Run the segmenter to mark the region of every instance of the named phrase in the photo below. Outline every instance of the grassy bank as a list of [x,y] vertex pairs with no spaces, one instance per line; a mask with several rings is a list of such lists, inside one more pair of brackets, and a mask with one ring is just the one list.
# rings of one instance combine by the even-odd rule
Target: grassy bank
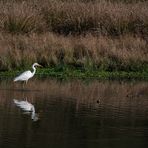
[[97,77],[97,72],[102,74],[109,78],[108,74],[112,77],[123,75],[126,75],[123,77],[132,77],[134,75],[141,77],[139,73],[145,77],[148,67],[148,2],[144,0],[64,0],[42,0],[44,1],[34,0],[31,1],[27,0],[23,1],[14,0],[12,1],[9,0],[0,2],[0,72],[11,72],[17,69],[18,70],[29,68],[35,62],[42,64],[48,71],[51,77],[50,69],[52,66],[55,77],[59,72],[55,70],[61,67],[73,67],[68,70],[70,76],[74,69],[82,78],[83,72],[86,77]]
[[[76,69],[68,67],[53,67],[55,68],[49,67],[51,68],[47,68],[39,69],[37,70],[36,77],[44,78],[47,77],[52,77],[60,79],[71,79],[75,78],[82,79],[91,79],[108,80],[143,80],[147,81],[148,79],[148,74],[147,76],[148,70],[147,68],[147,71],[137,71],[133,72],[121,71],[111,71],[113,72],[105,71],[101,71],[95,70],[91,71],[87,70]],[[14,77],[20,74],[24,70],[15,70],[11,72],[10,71],[0,72],[0,77],[3,78],[7,79],[8,78],[13,80]]]

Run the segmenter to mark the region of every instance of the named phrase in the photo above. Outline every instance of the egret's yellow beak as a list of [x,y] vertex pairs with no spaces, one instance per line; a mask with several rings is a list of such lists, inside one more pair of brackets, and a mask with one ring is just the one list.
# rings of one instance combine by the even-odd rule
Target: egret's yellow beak
[[36,66],[42,67],[43,67],[43,66],[39,64]]

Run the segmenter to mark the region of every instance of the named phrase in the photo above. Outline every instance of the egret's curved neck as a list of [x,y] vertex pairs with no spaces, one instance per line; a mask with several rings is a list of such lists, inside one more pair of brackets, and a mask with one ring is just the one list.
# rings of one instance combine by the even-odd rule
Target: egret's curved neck
[[32,75],[34,75],[36,71],[36,69],[34,65],[32,66],[33,70]]

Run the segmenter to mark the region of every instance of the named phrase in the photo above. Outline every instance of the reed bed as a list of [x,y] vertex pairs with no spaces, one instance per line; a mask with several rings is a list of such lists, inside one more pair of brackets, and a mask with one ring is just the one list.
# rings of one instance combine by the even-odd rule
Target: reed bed
[[54,66],[58,66],[60,64],[67,65],[75,67],[79,67],[85,69],[89,68],[96,69],[112,71],[115,70],[121,70],[132,71],[141,70],[144,66],[148,64],[148,51],[147,53],[148,46],[147,41],[139,37],[135,37],[126,35],[119,38],[113,39],[109,37],[99,36],[101,37],[95,37],[91,35],[85,36],[86,37],[81,36],[77,37],[70,36],[66,37],[62,36],[58,36],[50,33],[40,35],[36,34],[32,34],[28,36],[20,35],[11,35],[1,34],[0,39],[0,70],[10,70],[15,68],[24,67],[31,64],[36,61],[40,63],[46,67]]
[[96,69],[110,71],[122,70],[127,71],[140,71],[147,67],[148,61],[148,37],[147,39],[148,31],[148,2],[144,0],[88,0],[45,0],[41,1],[37,0],[12,0],[14,1],[6,0],[7,1],[1,0],[0,3],[0,71],[9,70],[30,65],[34,62],[38,62],[42,64],[46,67],[52,66],[65,65],[83,69]]
[[74,0],[62,1],[45,0],[41,1],[37,0],[30,1],[8,1],[0,3],[0,21],[1,19],[0,26],[1,30],[5,32],[16,33],[22,33],[39,32],[50,31],[66,35],[72,34],[76,35],[83,34],[92,33],[96,35],[110,35],[115,36],[127,33],[139,34],[144,35],[148,35],[148,2],[144,1],[145,2],[136,1],[132,3],[127,3],[123,1],[119,2],[113,2],[108,0],[98,1],[88,1]]
[[54,32],[62,34],[85,34],[89,32],[90,32],[96,35],[110,35],[115,36],[127,33],[140,34],[147,34],[148,32],[148,23],[147,25],[148,19],[147,21],[148,15],[148,4],[147,2],[141,3],[142,2],[129,4],[123,3],[113,3],[105,1],[99,1],[86,3],[78,1],[74,2],[53,2],[48,5],[47,3],[45,7],[41,8],[46,22],[48,29]]

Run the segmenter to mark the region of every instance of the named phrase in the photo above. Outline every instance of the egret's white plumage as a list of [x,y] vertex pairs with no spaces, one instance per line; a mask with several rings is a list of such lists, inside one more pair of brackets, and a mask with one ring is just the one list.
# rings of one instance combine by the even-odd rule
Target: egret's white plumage
[[30,70],[24,72],[18,76],[14,78],[14,82],[19,81],[26,81],[27,84],[28,79],[32,78],[34,75],[36,71],[35,65],[36,66],[38,66],[43,67],[37,63],[35,63],[32,65],[33,71],[32,73]]
[[16,105],[16,106],[20,107],[23,111],[27,112],[31,112],[31,119],[33,119],[35,121],[39,120],[38,119],[38,117],[36,113],[35,114],[35,109],[34,105],[33,105],[26,100],[27,101],[20,101],[15,99],[13,100]]

